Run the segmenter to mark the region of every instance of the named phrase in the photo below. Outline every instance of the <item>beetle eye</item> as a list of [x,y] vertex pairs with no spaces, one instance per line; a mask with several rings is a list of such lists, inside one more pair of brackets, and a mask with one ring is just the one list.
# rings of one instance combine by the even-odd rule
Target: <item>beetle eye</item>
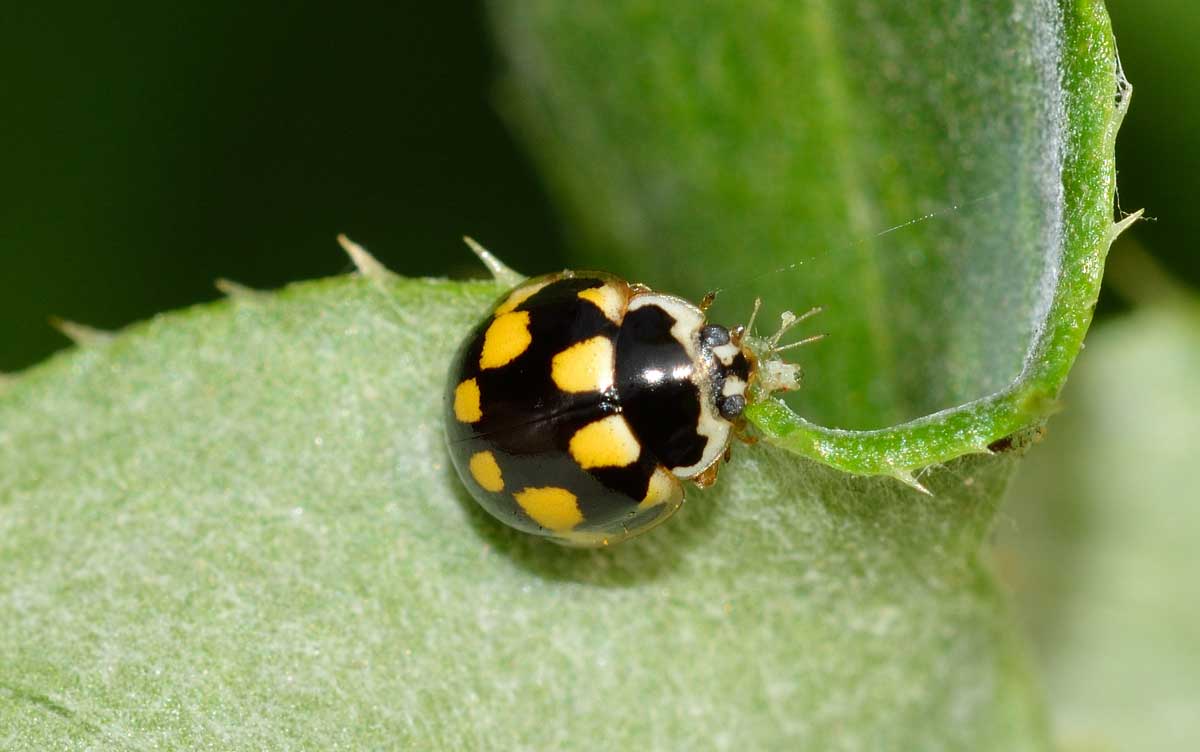
[[737,394],[724,397],[720,402],[719,409],[721,416],[727,420],[733,420],[739,417],[746,406],[746,398],[742,395]]
[[730,333],[725,327],[717,325],[709,325],[704,327],[701,331],[700,337],[703,344],[709,347],[716,347],[730,343]]

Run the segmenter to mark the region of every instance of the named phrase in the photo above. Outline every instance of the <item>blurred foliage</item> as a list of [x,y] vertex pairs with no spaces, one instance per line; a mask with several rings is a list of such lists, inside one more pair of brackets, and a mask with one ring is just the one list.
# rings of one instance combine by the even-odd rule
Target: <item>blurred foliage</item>
[[[52,314],[112,329],[161,311],[216,297],[211,280],[225,276],[262,288],[345,270],[331,237],[341,230],[366,243],[390,266],[410,275],[476,273],[456,239],[473,233],[523,271],[538,272],[564,264],[557,222],[523,151],[498,118],[491,94],[497,68],[481,2],[464,0],[435,4],[358,3],[337,9],[315,2],[246,5],[220,0],[195,7],[133,1],[115,8],[83,3],[13,6],[0,30],[0,94],[9,105],[0,124],[0,262],[0,371],[20,370],[68,343],[45,324]],[[1190,0],[1109,0],[1125,66],[1135,86],[1135,102],[1118,140],[1122,203],[1160,218],[1135,228],[1132,235],[1185,281],[1200,284],[1200,257],[1193,252],[1187,197],[1200,191],[1200,146],[1190,137],[1200,97],[1179,83],[1200,67],[1200,51],[1192,44],[1200,25]],[[837,243],[863,240],[863,229],[846,225]],[[912,217],[894,212],[865,233]],[[813,242],[804,258],[816,257],[824,246]],[[940,205],[960,197],[932,197]]]
[[333,237],[341,231],[369,245],[393,268],[408,275],[481,273],[459,240],[467,231],[500,249],[515,268],[539,270],[560,265],[561,244],[542,189],[492,105],[492,44],[477,3],[357,3],[337,8],[317,2],[165,4],[136,0],[113,6],[87,3],[29,4],[7,8],[0,32],[0,94],[7,105],[0,126],[0,263],[0,372],[25,367],[68,342],[45,324],[51,314],[112,329],[163,311],[219,296],[211,282],[223,276],[260,288],[347,270]]
[[1118,140],[1119,195],[1122,208],[1128,211],[1145,207],[1151,220],[1135,226],[1122,242],[1143,246],[1175,278],[1194,289],[1200,286],[1200,256],[1197,252],[1191,197],[1200,194],[1200,142],[1195,137],[1195,124],[1200,122],[1200,88],[1190,83],[1200,80],[1200,47],[1194,41],[1200,37],[1200,13],[1192,0],[1109,0],[1108,4],[1127,77],[1134,85],[1133,101]]
[[1192,473],[1200,448],[1196,423],[1200,410],[1200,304],[1174,296],[1174,305],[1152,307],[1097,327],[1064,395],[1067,410],[1052,422],[1047,439],[1021,465],[999,523],[998,561],[1017,595],[1019,613],[1032,634],[1058,737],[1065,750],[1132,750],[1151,752],[1193,749],[1200,736],[1200,657],[1195,644],[1200,630],[1200,604],[1195,597],[1196,539],[1200,518]]

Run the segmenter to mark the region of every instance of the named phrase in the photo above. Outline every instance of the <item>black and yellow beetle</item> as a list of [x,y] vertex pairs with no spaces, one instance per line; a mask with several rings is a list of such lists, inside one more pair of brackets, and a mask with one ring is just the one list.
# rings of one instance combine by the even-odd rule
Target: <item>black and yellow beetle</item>
[[[780,334],[800,317],[787,317],[780,333],[752,348],[747,327],[727,328],[706,322],[704,307],[604,273],[566,271],[526,280],[507,293],[466,338],[452,362],[445,401],[447,439],[453,463],[467,488],[485,510],[511,527],[573,546],[607,546],[647,531],[671,516],[684,502],[683,480],[704,487],[712,484],[739,424],[753,383],[758,394],[795,387],[798,369],[774,358]],[[769,378],[759,363],[770,358]]]

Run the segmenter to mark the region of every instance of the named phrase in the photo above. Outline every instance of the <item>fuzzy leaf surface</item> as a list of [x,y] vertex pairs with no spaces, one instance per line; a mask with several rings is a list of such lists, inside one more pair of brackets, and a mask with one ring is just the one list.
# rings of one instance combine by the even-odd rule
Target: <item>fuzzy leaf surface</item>
[[885,739],[904,748],[1030,749],[1040,734],[1040,717],[998,593],[976,556],[1012,460],[968,457],[927,476],[931,499],[887,479],[855,478],[766,445],[743,449],[709,492],[690,492],[688,506],[654,533],[605,551],[573,551],[503,529],[476,507],[450,466],[443,441],[441,401],[445,372],[458,339],[498,295],[493,284],[400,280],[381,290],[358,278],[339,278],[165,315],[96,346],[70,352],[22,376],[0,395],[0,747],[16,750],[79,747],[148,749],[313,748],[511,749],[516,748],[872,748]]

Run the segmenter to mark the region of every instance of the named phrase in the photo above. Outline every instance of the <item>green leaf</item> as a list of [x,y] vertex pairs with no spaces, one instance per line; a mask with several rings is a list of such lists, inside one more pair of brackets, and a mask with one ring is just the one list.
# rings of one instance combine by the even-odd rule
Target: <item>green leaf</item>
[[924,498],[887,479],[854,479],[767,446],[742,450],[713,490],[695,494],[668,526],[608,551],[574,551],[504,529],[477,508],[455,476],[443,448],[440,399],[445,369],[458,339],[499,292],[492,284],[397,280],[377,289],[361,279],[342,277],[167,315],[34,369],[0,397],[0,735],[4,749],[43,749],[68,744],[121,748],[616,748],[780,747],[802,742],[818,749],[869,746],[886,737],[901,747],[1024,748],[1038,735],[1038,716],[998,596],[975,556],[1012,460],[960,461],[925,478],[936,495]]
[[[605,551],[570,551],[505,530],[476,508],[455,476],[443,448],[440,401],[451,351],[500,290],[488,283],[328,280],[164,316],[34,369],[0,396],[0,746],[17,749],[77,746],[152,748],[589,748],[1040,749],[1046,741],[1042,712],[1000,594],[979,555],[1014,455],[959,457],[922,474],[927,497],[886,478],[856,477],[794,455],[805,427],[783,412],[756,416],[773,442],[740,449],[720,481],[653,534]],[[945,406],[952,413],[927,419],[932,437],[961,454],[1005,421],[956,407],[1033,369],[1023,416],[1039,415],[1079,346],[1111,226],[1111,139],[1117,120],[1111,34],[1098,4],[916,11],[901,3],[856,3],[861,19],[820,5],[704,3],[688,14],[627,2],[597,5],[536,2],[499,5],[498,15],[527,107],[538,108],[539,147],[587,238],[611,246],[597,264],[690,294],[765,266],[794,260],[800,236],[825,245],[981,189],[1006,189],[890,248],[873,242],[826,254],[804,278],[804,295],[830,307],[831,346],[811,351],[810,387],[798,395],[806,414],[849,429],[877,428]],[[848,470],[897,472],[953,457],[928,448],[900,457],[902,434],[841,463]],[[777,274],[751,290],[790,289],[796,280]],[[836,434],[841,447],[871,434]]]
[[1195,417],[1200,414],[1200,311],[1194,299],[1185,305],[1146,310],[1098,328],[1065,394],[1072,408],[1052,425],[1045,448],[1033,453],[1013,481],[1010,518],[1000,525],[999,550],[1023,620],[1034,638],[1058,736],[1065,750],[1143,750],[1147,752],[1189,749],[1200,735],[1200,658],[1194,642],[1200,631],[1200,605],[1195,597],[1196,530],[1200,528],[1200,507],[1196,503],[1194,469],[1200,446]]
[[[621,0],[584,10],[569,2],[499,2],[497,15],[515,73],[510,86],[534,145],[594,252],[587,259],[690,294],[723,285],[789,308],[824,304],[829,340],[802,353],[811,378],[793,410],[779,400],[759,403],[747,415],[771,442],[848,472],[909,477],[911,471],[986,447],[1048,416],[1089,323],[1106,251],[1117,230],[1111,221],[1114,193],[1113,141],[1128,98],[1104,7],[1099,1],[986,3],[880,1],[863,3],[709,2],[695,8]],[[883,238],[875,232],[960,203],[963,208]],[[756,274],[799,261],[799,274]]]

